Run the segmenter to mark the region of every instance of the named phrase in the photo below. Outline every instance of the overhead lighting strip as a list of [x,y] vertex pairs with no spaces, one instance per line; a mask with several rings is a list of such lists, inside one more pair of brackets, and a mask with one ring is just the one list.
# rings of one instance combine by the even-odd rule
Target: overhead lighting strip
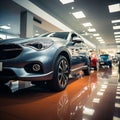
[[120,12],[120,3],[116,4],[110,5],[108,7],[109,9],[110,14],[111,13],[116,12]]
[[118,20],[113,20],[110,22],[115,23],[119,23],[120,21],[120,19],[116,19]]
[[74,2],[74,0],[59,0],[62,4],[66,4]]
[[89,22],[87,23],[85,23],[81,24],[85,27],[89,27],[93,25]]
[[116,41],[116,43],[120,43],[120,41]]
[[120,36],[120,35],[116,35],[115,38],[119,38]]
[[114,32],[114,35],[119,35],[120,33],[120,32]]
[[5,29],[6,30],[11,29],[11,27],[7,25],[1,25],[0,27],[1,29]]
[[91,32],[95,32],[97,30],[94,28],[89,28],[88,31]]
[[101,39],[103,38],[101,37],[96,37],[96,39],[100,40]]
[[120,38],[117,38],[114,40],[119,41],[120,41]]
[[118,26],[113,26],[114,31],[115,30],[118,29],[120,29],[120,25],[116,25]]
[[96,33],[97,34],[93,34],[93,36],[98,37],[96,36],[100,36],[100,34]]
[[86,17],[82,11],[77,11],[79,12],[73,12],[72,14],[76,19],[85,18]]

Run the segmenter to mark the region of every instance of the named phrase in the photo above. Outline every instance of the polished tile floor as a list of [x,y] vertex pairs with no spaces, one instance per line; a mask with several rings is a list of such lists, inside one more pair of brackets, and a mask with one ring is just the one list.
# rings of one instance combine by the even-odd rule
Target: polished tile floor
[[67,87],[64,91],[60,92],[52,92],[48,89],[44,87],[40,87],[34,86],[28,82],[17,81],[15,82],[10,82],[6,85],[2,86],[0,86],[0,120],[120,120],[120,81],[117,67],[115,65],[112,69],[106,68],[101,69],[98,71],[91,70],[91,75],[89,76],[82,76],[81,74],[80,78],[75,79],[71,79]]

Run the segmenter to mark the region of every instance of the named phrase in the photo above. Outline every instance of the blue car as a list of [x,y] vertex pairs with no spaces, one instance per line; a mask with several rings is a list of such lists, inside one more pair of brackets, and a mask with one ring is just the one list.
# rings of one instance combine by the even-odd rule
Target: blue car
[[90,75],[90,64],[89,59],[86,55],[82,54],[82,49],[83,51],[87,48],[84,42],[80,36],[73,32],[52,32],[54,33],[50,33],[44,34],[40,36],[32,38],[21,38],[5,40],[1,40],[0,43],[0,84],[4,84],[10,80],[17,80],[30,81],[34,84],[39,85],[46,83],[50,89],[56,91],[60,91],[65,89],[68,83],[69,77],[75,74],[78,74],[80,70],[83,70],[86,75]]
[[112,68],[112,60],[110,58],[109,54],[102,54],[101,56],[100,54],[99,66],[100,68],[104,66],[109,66],[109,68]]

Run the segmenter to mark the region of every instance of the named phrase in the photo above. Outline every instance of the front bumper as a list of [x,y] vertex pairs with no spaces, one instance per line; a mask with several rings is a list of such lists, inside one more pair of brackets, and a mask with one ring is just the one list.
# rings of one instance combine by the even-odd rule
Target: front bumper
[[[2,68],[0,70],[0,79],[5,80],[19,80],[32,81],[36,81],[41,80],[39,81],[47,80],[51,80],[53,77],[53,68],[54,62],[53,62],[54,57],[53,57],[55,53],[55,50],[51,49],[41,51],[37,51],[31,48],[27,47],[23,47],[23,49],[20,55],[12,59],[8,59],[0,60],[0,63],[2,63]],[[40,71],[35,72],[37,71],[29,70],[32,69],[31,65],[33,64],[39,64],[41,69],[40,70]],[[52,50],[54,51],[51,51]]]
[[53,71],[51,71],[47,73],[41,74],[32,73],[28,73],[23,69],[25,68],[4,68],[4,70],[0,72],[0,79],[5,80],[3,79],[8,80],[18,80],[33,81],[40,81],[47,80],[51,80],[53,76]]

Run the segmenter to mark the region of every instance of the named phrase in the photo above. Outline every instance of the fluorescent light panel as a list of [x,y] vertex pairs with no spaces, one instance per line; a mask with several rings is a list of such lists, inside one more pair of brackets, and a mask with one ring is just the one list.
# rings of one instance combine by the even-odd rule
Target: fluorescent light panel
[[104,42],[99,42],[102,44],[106,43],[103,41]]
[[120,19],[116,20],[113,20],[110,22],[115,23],[119,23],[120,21]]
[[119,12],[120,10],[120,3],[116,4],[110,5],[108,7],[109,9],[110,14],[111,13],[115,12]]
[[93,25],[89,22],[87,23],[83,23],[84,28],[85,27],[89,27]]
[[2,34],[0,34],[0,38],[5,39],[6,39],[6,35]]
[[120,41],[116,41],[116,43],[120,43]]
[[98,38],[98,40],[103,38],[101,37],[96,37],[97,40]]
[[0,28],[8,30],[9,29],[11,29],[11,27],[6,25],[2,25],[1,27],[0,25]]
[[119,38],[120,36],[120,35],[116,35],[115,38]]
[[94,28],[89,28],[88,31],[91,32],[95,32],[97,30]]
[[73,0],[58,0],[63,4],[67,4],[75,1]]
[[113,26],[113,28],[114,30],[119,29],[120,29],[120,25],[116,26]]
[[114,40],[119,41],[120,39],[120,38],[117,38]]
[[100,36],[100,34],[96,33],[97,34],[93,34],[93,36]]
[[114,32],[115,36],[116,35],[120,34],[120,32]]
[[80,11],[72,13],[75,18],[78,19],[86,17],[82,11]]
[[105,40],[101,39],[98,39],[99,42],[103,42]]

